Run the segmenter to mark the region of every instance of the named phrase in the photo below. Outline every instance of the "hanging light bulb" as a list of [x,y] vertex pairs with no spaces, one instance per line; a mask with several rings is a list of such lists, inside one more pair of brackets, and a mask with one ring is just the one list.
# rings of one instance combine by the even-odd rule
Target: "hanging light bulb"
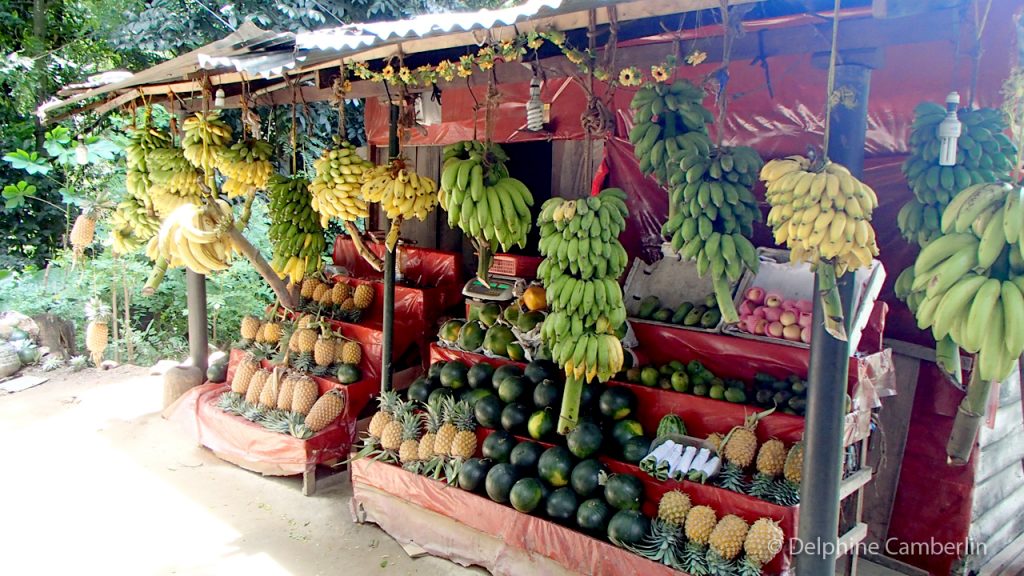
[[78,137],[78,143],[75,149],[75,156],[77,164],[84,165],[88,163],[88,149],[84,142],[84,136],[80,135]]
[[530,97],[526,105],[527,119],[526,128],[531,131],[541,131],[544,127],[544,104],[540,97],[541,81],[535,73],[530,84]]
[[225,103],[225,93],[222,88],[218,88],[215,93],[214,106],[218,108],[224,107]]
[[946,106],[947,114],[938,127],[938,135],[940,139],[940,151],[939,162],[940,166],[954,166],[957,161],[957,142],[958,138],[961,134],[962,127],[957,115],[957,111],[960,100],[959,94],[954,91],[949,94],[946,99]]

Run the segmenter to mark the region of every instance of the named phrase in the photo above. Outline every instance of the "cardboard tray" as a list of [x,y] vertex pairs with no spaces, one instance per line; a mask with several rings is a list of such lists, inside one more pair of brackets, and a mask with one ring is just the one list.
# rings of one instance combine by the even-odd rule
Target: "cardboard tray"
[[[746,291],[752,287],[762,287],[769,291],[776,292],[788,299],[809,299],[814,297],[814,275],[807,263],[795,265],[789,263],[789,251],[764,247],[756,249],[762,265],[756,275],[747,269],[734,294],[734,302],[737,308],[742,304]],[[886,276],[885,268],[879,260],[875,260],[870,268],[862,268],[855,271],[855,296],[857,303],[854,309],[853,329],[849,332],[848,337],[851,352],[857,350],[863,330],[867,323]],[[747,339],[778,343],[784,345],[807,349],[811,345],[777,338],[756,335],[743,331],[735,324],[726,324],[720,328],[723,333]]]

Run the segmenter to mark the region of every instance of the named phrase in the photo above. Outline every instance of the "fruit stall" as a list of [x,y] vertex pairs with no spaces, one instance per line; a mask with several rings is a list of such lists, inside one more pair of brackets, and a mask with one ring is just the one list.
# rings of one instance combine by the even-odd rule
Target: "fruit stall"
[[[186,266],[196,280],[224,268],[232,251],[252,260],[278,295],[278,303],[246,319],[222,375],[185,393],[167,412],[220,457],[261,474],[304,475],[310,493],[320,463],[349,470],[353,516],[432,554],[501,574],[856,574],[861,543],[968,542],[968,531],[1006,547],[1024,528],[1006,515],[992,497],[979,497],[974,484],[1000,477],[995,493],[1024,494],[1018,470],[1008,472],[1020,417],[1016,369],[1024,344],[1016,319],[1024,310],[1024,198],[1017,184],[1023,111],[1024,73],[1002,94],[1008,63],[978,63],[983,47],[1006,52],[1020,9],[995,1],[987,20],[962,18],[970,7],[896,0],[790,3],[530,0],[513,7],[292,34],[264,32],[247,23],[228,38],[162,65],[164,79],[206,74],[225,92],[213,106],[209,85],[176,86],[174,95],[143,79],[86,93],[131,95],[138,86],[182,116],[182,137],[146,126],[134,128],[128,176],[155,183],[138,193],[162,221],[149,246],[156,263]],[[329,101],[342,108],[345,100],[363,100],[366,149],[337,136],[308,165],[273,150],[232,113],[285,106]],[[269,263],[242,236],[253,195],[265,189],[270,198]],[[937,574],[999,553],[917,555],[884,549],[884,554]],[[798,544],[814,540],[837,548],[821,554]],[[204,305],[198,296],[189,305],[201,327]]]

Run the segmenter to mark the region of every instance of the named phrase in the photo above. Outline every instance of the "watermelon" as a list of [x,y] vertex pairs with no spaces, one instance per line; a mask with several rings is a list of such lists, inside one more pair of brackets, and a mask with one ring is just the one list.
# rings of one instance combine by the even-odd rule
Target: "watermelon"
[[519,443],[511,452],[510,461],[518,470],[524,474],[532,474],[535,472],[539,459],[546,449],[540,444],[533,442],[524,441]]
[[488,472],[485,481],[485,489],[488,496],[494,501],[500,503],[505,503],[509,502],[510,493],[518,478],[515,468],[511,464],[505,463],[501,463],[493,466]]
[[650,528],[650,520],[640,512],[632,510],[620,510],[611,519],[608,524],[608,539],[619,546],[635,546],[640,545]]
[[612,506],[620,510],[639,510],[644,491],[642,482],[638,477],[628,474],[614,474],[606,479],[604,486],[604,495],[607,502]]
[[622,446],[622,450],[623,460],[628,463],[637,465],[650,451],[651,441],[643,436],[639,435],[631,438]]
[[467,376],[467,382],[470,388],[477,389],[484,387],[489,387],[495,369],[489,364],[485,362],[480,362],[471,367],[468,371]]
[[597,453],[600,449],[603,439],[601,432],[597,425],[590,422],[581,422],[567,435],[567,444],[570,452],[578,458],[583,459],[588,458]]
[[686,435],[687,432],[685,424],[681,417],[675,414],[666,414],[661,420],[657,428],[656,437],[662,437],[670,435]]
[[439,403],[442,398],[449,397],[454,397],[454,394],[452,390],[448,388],[440,387],[441,388],[436,388],[430,392],[427,402],[432,404]]
[[573,466],[572,454],[564,447],[556,446],[546,450],[541,456],[538,462],[538,472],[541,478],[553,487],[557,488],[565,486],[569,484],[570,479]]
[[467,379],[468,367],[461,361],[455,360],[446,364],[441,371],[440,378],[440,382],[444,387],[456,390],[467,386]]
[[535,478],[524,478],[517,481],[512,488],[509,495],[509,500],[512,505],[517,511],[525,513],[531,513],[539,507],[544,497],[544,493],[543,486],[539,480]]
[[355,365],[349,364],[340,364],[337,369],[336,378],[343,384],[351,384],[357,382],[361,379],[361,374],[359,370]]
[[519,403],[513,403],[505,406],[501,415],[501,424],[504,429],[510,432],[516,433],[524,429],[529,418],[530,413],[527,407]]
[[519,377],[523,376],[523,371],[519,366],[512,364],[506,364],[497,368],[494,372],[492,378],[492,385],[496,391],[498,390],[501,384],[506,378],[514,376]]
[[618,386],[613,386],[604,391],[601,395],[599,401],[599,407],[602,414],[606,417],[613,420],[621,420],[631,415],[635,409],[637,400],[635,394],[630,390],[624,387]]
[[551,408],[556,410],[559,408],[562,395],[562,389],[553,380],[547,379],[537,384],[533,392],[533,403],[538,408]]
[[559,377],[560,371],[555,363],[548,360],[534,360],[525,366],[523,373],[532,383],[537,384],[545,380],[554,380]]
[[419,377],[409,387],[407,393],[410,400],[426,404],[431,393],[434,389],[434,385],[427,377]]
[[578,504],[576,493],[570,487],[565,487],[554,490],[546,499],[546,514],[553,520],[560,522],[570,522],[576,515]]
[[461,400],[465,401],[469,404],[470,408],[475,408],[476,403],[485,397],[494,397],[493,391],[486,389],[471,389],[469,390],[465,390],[461,396]]
[[600,482],[601,475],[608,473],[605,465],[595,459],[588,459],[582,461],[575,466],[572,471],[570,480],[572,489],[582,498],[599,498],[603,496],[603,487]]
[[527,429],[530,437],[536,440],[540,440],[553,434],[555,430],[556,419],[554,411],[549,408],[536,411],[530,417],[527,424]]
[[463,463],[459,471],[458,478],[458,485],[461,489],[473,492],[478,491],[483,487],[486,477],[491,466],[491,461],[487,459],[471,458]]
[[487,436],[482,444],[481,450],[484,457],[489,459],[497,463],[507,463],[510,461],[511,453],[516,445],[516,441],[512,435],[502,430],[496,430]]
[[603,500],[596,498],[584,501],[578,508],[576,515],[577,525],[584,531],[594,534],[605,534],[612,511]]
[[626,444],[629,439],[635,436],[641,436],[645,433],[640,423],[635,420],[628,419],[626,420],[621,420],[615,423],[612,429],[612,437],[620,448]]
[[511,376],[504,379],[498,387],[498,394],[502,401],[508,403],[519,401],[529,401],[528,390],[528,380],[522,377]]
[[433,383],[438,384],[440,383],[440,375],[442,370],[447,363],[446,361],[439,361],[431,364],[429,367],[427,376]]
[[479,398],[474,407],[474,414],[479,425],[485,428],[496,429],[500,427],[501,421],[501,414],[504,407],[503,403],[494,395]]

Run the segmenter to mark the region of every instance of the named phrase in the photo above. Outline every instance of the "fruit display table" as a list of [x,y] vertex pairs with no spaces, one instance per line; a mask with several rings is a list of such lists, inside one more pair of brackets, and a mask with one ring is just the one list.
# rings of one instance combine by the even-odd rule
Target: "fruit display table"
[[[290,435],[271,431],[238,415],[226,413],[217,405],[222,393],[229,391],[235,368],[243,353],[234,349],[231,356],[227,380],[223,383],[207,383],[190,390],[164,412],[168,417],[186,428],[198,443],[208,448],[219,457],[240,467],[266,475],[285,476],[302,474],[304,478],[304,493],[309,494],[315,489],[315,472],[317,465],[344,459],[356,439],[356,419],[378,388],[377,380],[365,378],[354,384],[344,385],[328,379],[314,378],[320,388],[321,394],[334,388],[343,392],[345,408],[341,415],[326,428],[307,439],[300,439]],[[272,367],[268,362],[264,362],[265,369]]]

